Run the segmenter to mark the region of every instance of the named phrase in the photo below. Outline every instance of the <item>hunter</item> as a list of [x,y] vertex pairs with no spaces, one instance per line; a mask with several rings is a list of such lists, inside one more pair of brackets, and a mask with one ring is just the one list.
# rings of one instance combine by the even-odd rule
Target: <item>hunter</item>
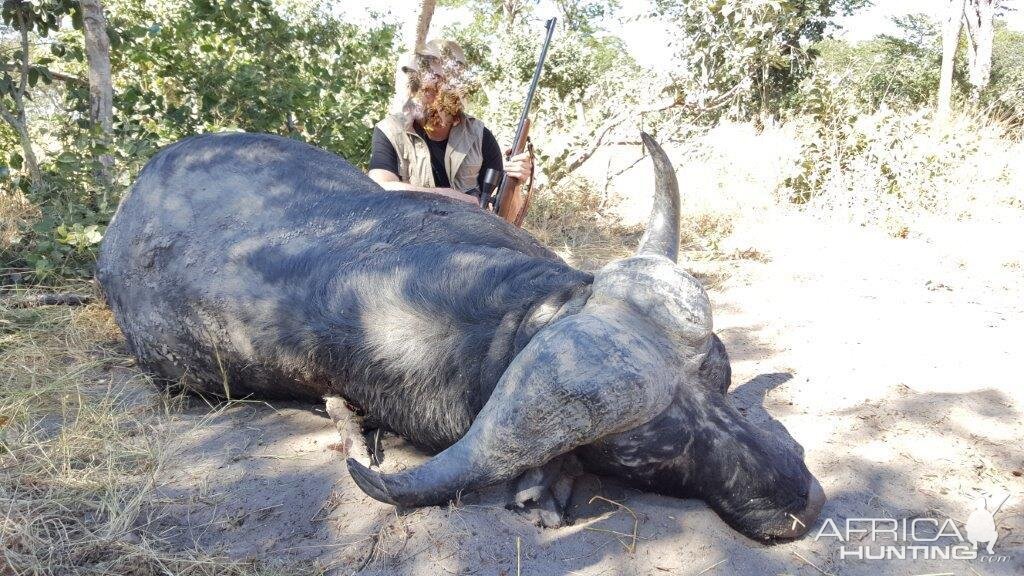
[[466,114],[463,109],[465,99],[472,93],[475,84],[463,51],[455,41],[434,39],[422,46],[402,69],[409,80],[408,92],[410,96],[402,110],[383,119],[374,128],[368,176],[387,190],[407,190],[434,193],[469,202],[477,202],[478,191],[482,186],[482,175],[486,169],[504,170],[508,176],[524,181],[530,178],[532,170],[531,158],[527,151],[506,160],[494,135],[480,120]]

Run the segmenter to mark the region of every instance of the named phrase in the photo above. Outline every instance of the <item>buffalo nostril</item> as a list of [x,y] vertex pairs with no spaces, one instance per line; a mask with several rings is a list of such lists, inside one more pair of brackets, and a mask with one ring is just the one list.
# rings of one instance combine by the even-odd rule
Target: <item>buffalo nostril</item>
[[[800,488],[798,492],[798,496],[806,501],[809,500],[810,484]],[[814,482],[813,478],[811,482]]]
[[813,476],[808,490],[805,508],[801,512],[796,515],[803,527],[797,526],[797,533],[793,537],[798,537],[807,531],[812,523],[817,519],[826,500],[826,496],[820,484]]
[[806,504],[802,510],[788,514],[788,518],[785,522],[785,528],[775,538],[788,539],[799,538],[809,531],[811,526],[818,517],[823,506],[826,501],[826,496],[819,482],[812,477],[810,484],[806,490]]

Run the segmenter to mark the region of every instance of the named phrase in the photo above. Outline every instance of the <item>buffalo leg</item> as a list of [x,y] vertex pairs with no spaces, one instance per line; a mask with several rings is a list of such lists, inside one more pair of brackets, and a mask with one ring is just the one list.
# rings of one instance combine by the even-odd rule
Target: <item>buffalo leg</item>
[[507,507],[523,514],[539,526],[550,528],[561,526],[568,522],[567,514],[575,478],[581,474],[581,467],[574,455],[570,454],[553,459],[541,467],[529,470],[513,481]]
[[326,411],[333,422],[339,434],[341,451],[348,457],[352,458],[367,466],[371,465],[371,454],[363,434],[363,419],[350,409],[343,398],[334,396],[326,396],[325,401]]

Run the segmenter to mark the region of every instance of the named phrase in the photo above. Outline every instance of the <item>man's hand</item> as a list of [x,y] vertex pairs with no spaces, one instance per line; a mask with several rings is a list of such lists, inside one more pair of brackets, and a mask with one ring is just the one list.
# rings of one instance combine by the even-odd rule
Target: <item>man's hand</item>
[[432,189],[424,189],[424,191],[431,192],[448,197],[453,199],[478,205],[479,202],[478,197],[474,196],[449,188],[442,189],[438,188],[434,188]]
[[399,176],[387,170],[377,169],[372,169],[368,172],[368,176],[386,190],[391,190],[414,191],[431,193],[474,204],[478,204],[478,200],[475,196],[468,195],[451,188],[433,188],[417,187],[400,181]]
[[532,173],[532,160],[529,152],[524,151],[504,161],[504,170],[508,176],[523,181],[529,179]]

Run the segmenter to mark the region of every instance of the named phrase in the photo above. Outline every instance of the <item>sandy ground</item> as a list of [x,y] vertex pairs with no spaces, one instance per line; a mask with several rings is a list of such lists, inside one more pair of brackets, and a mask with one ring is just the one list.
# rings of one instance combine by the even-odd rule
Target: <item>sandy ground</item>
[[[1007,575],[1024,573],[1024,423],[1024,392],[1019,371],[1024,330],[1022,263],[1007,232],[988,230],[984,237],[1005,249],[986,258],[955,238],[943,248],[920,240],[896,240],[861,230],[818,224],[796,215],[748,226],[729,242],[740,258],[686,262],[708,285],[715,307],[715,322],[734,360],[732,399],[753,420],[799,442],[830,498],[808,538],[768,548],[736,534],[702,503],[646,494],[592,476],[578,493],[575,525],[543,530],[504,508],[504,487],[468,495],[458,505],[401,512],[363,496],[348,477],[341,456],[330,447],[338,437],[321,407],[243,403],[215,410],[199,403],[160,425],[176,439],[142,531],[167,538],[173,546],[284,563],[304,562],[309,571],[333,574],[638,574],[924,574]],[[833,536],[813,537],[827,518],[840,527],[855,518],[953,518],[961,531],[978,495],[999,499],[1010,496],[995,517],[999,536],[994,555],[971,560],[862,560],[841,557],[841,543]],[[385,469],[400,469],[424,458],[398,438],[386,438]],[[628,511],[601,501],[585,504],[593,494],[623,503]],[[980,230],[950,231],[978,241]],[[870,537],[845,544],[851,549],[870,542]]]

